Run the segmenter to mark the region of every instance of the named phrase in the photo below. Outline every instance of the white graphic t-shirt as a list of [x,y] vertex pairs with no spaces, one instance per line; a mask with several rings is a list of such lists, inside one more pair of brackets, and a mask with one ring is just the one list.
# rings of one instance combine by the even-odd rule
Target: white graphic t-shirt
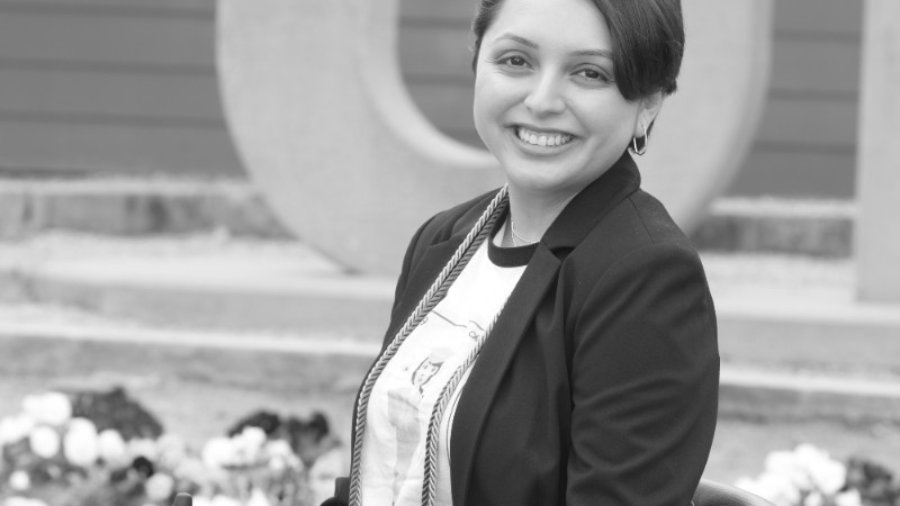
[[[477,340],[498,314],[519,279],[534,248],[529,246],[517,248],[499,248],[485,241],[449,289],[445,297],[407,338],[376,381],[369,401],[361,464],[362,505],[367,506],[421,506],[426,436],[432,411],[441,391],[475,346]],[[451,398],[442,421],[438,450],[437,485],[436,505],[451,505],[448,447],[453,415],[458,397],[466,380],[465,376]]]

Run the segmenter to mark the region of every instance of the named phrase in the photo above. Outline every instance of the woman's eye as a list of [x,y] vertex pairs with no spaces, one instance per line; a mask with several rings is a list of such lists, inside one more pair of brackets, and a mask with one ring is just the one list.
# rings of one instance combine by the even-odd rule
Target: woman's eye
[[593,81],[606,83],[611,81],[607,74],[595,69],[588,68],[586,69],[582,69],[576,72],[576,76],[577,75],[589,81]]
[[520,68],[527,67],[528,63],[524,57],[516,55],[504,57],[499,58],[496,62],[503,66],[514,68]]

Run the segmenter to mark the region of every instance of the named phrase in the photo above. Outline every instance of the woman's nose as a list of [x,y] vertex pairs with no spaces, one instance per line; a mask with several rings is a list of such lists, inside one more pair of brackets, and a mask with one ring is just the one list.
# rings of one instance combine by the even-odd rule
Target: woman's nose
[[561,91],[561,83],[550,74],[540,75],[535,81],[524,101],[525,106],[534,114],[538,116],[563,112],[565,105]]

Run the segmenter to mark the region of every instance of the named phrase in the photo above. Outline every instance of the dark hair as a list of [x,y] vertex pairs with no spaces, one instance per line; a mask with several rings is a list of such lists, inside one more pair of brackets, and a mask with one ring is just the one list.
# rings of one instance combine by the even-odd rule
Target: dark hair
[[[684,34],[682,13],[680,0],[591,0],[605,19],[612,39],[614,72],[617,86],[625,99],[634,100],[649,96],[659,91],[666,95],[674,92],[684,50]],[[472,67],[475,71],[483,36],[492,23],[505,0],[480,0],[472,28],[475,39]]]

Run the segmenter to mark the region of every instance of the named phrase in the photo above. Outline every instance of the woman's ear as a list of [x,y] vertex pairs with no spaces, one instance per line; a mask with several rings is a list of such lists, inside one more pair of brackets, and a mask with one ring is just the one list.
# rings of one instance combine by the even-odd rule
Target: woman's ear
[[649,132],[662,106],[664,99],[663,93],[659,91],[640,99],[640,106],[633,136],[638,137],[644,136],[646,132]]

